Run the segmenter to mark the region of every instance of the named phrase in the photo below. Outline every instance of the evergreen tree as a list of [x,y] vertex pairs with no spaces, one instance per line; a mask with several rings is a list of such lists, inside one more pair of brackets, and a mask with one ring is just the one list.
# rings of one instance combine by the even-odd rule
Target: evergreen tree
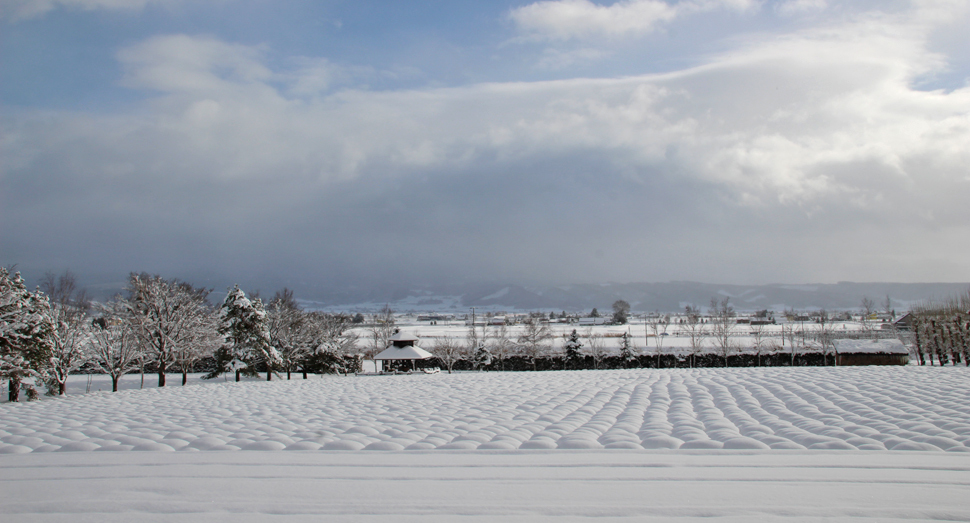
[[24,378],[33,378],[37,381],[46,381],[52,354],[52,339],[54,328],[49,299],[39,291],[32,293],[28,291],[20,274],[16,273],[11,276],[6,268],[0,266],[0,378],[9,379],[9,401],[14,402],[19,401],[21,386],[25,387],[29,398],[35,398],[37,394],[32,385],[23,382]]
[[487,366],[491,364],[492,360],[492,355],[486,346],[484,342],[479,344],[474,356],[474,360],[475,364],[478,369],[482,369]]
[[219,333],[225,338],[232,361],[238,362],[245,366],[240,370],[247,375],[256,375],[256,368],[261,363],[266,365],[267,373],[267,381],[271,380],[273,371],[279,368],[282,363],[279,353],[272,347],[265,310],[260,299],[249,300],[237,284],[227,295],[221,309]]
[[565,359],[566,367],[574,368],[578,365],[582,358],[581,349],[583,345],[580,341],[576,329],[573,329],[569,337],[564,345]]
[[632,362],[637,361],[637,354],[629,333],[624,332],[621,339],[620,355],[623,361],[628,365]]

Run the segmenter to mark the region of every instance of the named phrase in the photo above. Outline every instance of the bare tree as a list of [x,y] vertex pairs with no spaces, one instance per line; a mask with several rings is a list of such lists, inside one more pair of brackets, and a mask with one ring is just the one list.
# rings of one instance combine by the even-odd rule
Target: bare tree
[[51,336],[52,346],[51,364],[47,376],[48,395],[62,395],[66,393],[66,382],[71,372],[82,366],[87,359],[88,342],[91,336],[91,329],[87,319],[90,302],[85,291],[77,288],[75,275],[69,271],[65,271],[62,275],[56,276],[48,271],[42,279],[40,289],[49,296],[54,329]]
[[668,322],[665,318],[658,314],[650,317],[647,322],[651,332],[653,333],[656,359],[656,368],[660,368],[660,361],[663,350],[664,341],[667,335]]
[[499,361],[501,370],[504,370],[504,364],[506,359],[511,356],[515,346],[510,335],[508,326],[504,322],[495,327],[490,337],[491,341],[491,352],[495,358]]
[[267,309],[267,327],[269,332],[271,344],[280,355],[283,370],[287,372],[287,379],[291,379],[291,372],[305,363],[306,359],[314,353],[322,336],[319,323],[312,321],[311,316],[300,308],[291,290],[286,288],[276,292]]
[[387,303],[380,311],[371,316],[371,321],[369,329],[371,338],[373,341],[372,351],[376,354],[386,349],[389,344],[389,339],[393,334],[395,321],[393,311]]
[[874,302],[866,296],[864,296],[861,302],[860,307],[862,317],[861,318],[861,322],[864,334],[869,337],[873,337],[873,324],[872,326],[873,317],[876,313],[876,307]]
[[586,341],[587,352],[593,359],[594,365],[594,369],[598,369],[602,362],[608,355],[609,353],[606,349],[604,341],[601,335],[593,333],[593,327],[587,327],[583,336]]
[[194,371],[195,366],[201,359],[214,354],[215,350],[222,344],[223,339],[218,332],[218,319],[215,313],[208,307],[204,307],[200,312],[189,327],[190,334],[173,350],[173,367],[181,373],[181,385],[186,385],[189,373]]
[[728,364],[728,359],[737,349],[735,342],[733,339],[735,326],[736,325],[734,309],[729,303],[729,298],[726,297],[719,302],[716,298],[711,298],[711,326],[710,331],[714,341],[715,350],[724,358],[725,368]]
[[693,369],[695,356],[703,351],[703,341],[707,331],[701,321],[700,309],[689,305],[685,307],[685,321],[681,328],[689,336],[689,346],[691,362],[690,366]]
[[93,329],[91,359],[101,370],[110,376],[112,383],[112,391],[117,392],[120,378],[126,374],[139,368],[143,355],[137,336],[128,317],[130,313],[130,306],[125,299],[119,296],[114,299],[98,306],[100,316],[92,321]]
[[817,338],[821,348],[823,356],[823,365],[827,365],[827,358],[830,348],[832,348],[834,364],[837,364],[837,359],[834,354],[834,347],[832,347],[831,338],[831,322],[829,314],[825,309],[821,309],[818,313],[817,318]]
[[521,353],[528,358],[532,365],[534,371],[537,370],[536,361],[546,353],[548,347],[546,342],[553,337],[548,326],[535,317],[531,317],[524,322],[524,330],[518,339]]
[[442,363],[446,368],[449,374],[452,373],[455,364],[466,356],[464,344],[450,337],[443,336],[436,339],[432,346],[432,350],[434,354]]
[[753,348],[758,360],[758,367],[762,366],[762,362],[761,360],[762,354],[766,347],[766,331],[763,323],[759,322],[752,322],[750,333],[754,340]]
[[787,323],[782,326],[782,344],[787,336],[787,340],[788,338],[791,355],[791,366],[795,366],[796,348],[796,343],[797,337],[794,324],[790,323]]

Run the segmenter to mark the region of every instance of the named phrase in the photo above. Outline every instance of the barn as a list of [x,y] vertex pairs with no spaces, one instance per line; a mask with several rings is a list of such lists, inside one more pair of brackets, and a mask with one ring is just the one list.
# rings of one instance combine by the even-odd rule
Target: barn
[[909,361],[909,350],[899,339],[837,339],[832,341],[835,348],[837,365],[842,366],[867,365],[906,365]]

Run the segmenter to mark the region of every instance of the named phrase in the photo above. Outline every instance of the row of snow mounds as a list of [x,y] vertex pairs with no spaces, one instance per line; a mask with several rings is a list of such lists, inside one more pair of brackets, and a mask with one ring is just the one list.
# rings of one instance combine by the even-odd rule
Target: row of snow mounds
[[970,404],[965,388],[970,372],[962,368],[886,367],[814,368],[686,369],[447,374],[373,377],[342,377],[262,383],[229,383],[87,395],[0,406],[0,454],[37,452],[136,451],[414,450],[617,449],[744,449],[900,450],[970,452]]

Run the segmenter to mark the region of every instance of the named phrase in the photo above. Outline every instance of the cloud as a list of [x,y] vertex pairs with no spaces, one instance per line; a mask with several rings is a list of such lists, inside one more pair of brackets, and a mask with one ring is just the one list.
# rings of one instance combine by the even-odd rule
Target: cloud
[[40,17],[57,8],[63,8],[87,11],[104,10],[127,11],[136,11],[144,9],[148,4],[171,4],[181,0],[5,0],[0,7],[0,18],[5,18],[16,21]]
[[795,16],[813,12],[822,11],[828,8],[828,4],[827,0],[789,0],[775,4],[775,10],[780,14],[784,16]]
[[0,202],[1,241],[8,256],[32,252],[37,264],[76,260],[117,270],[175,271],[187,268],[248,275],[284,274],[301,281],[484,279],[572,281],[678,279],[749,281],[966,279],[967,244],[946,240],[969,235],[970,87],[941,91],[918,91],[913,79],[947,66],[946,57],[926,48],[928,26],[878,17],[804,30],[781,37],[755,37],[696,66],[669,73],[617,78],[477,84],[450,88],[371,91],[331,80],[329,60],[269,63],[266,50],[202,36],[174,35],[152,38],[118,52],[126,85],[152,94],[137,110],[112,114],[14,111],[0,123],[0,175],[6,194]]
[[597,4],[587,0],[544,0],[510,10],[508,15],[522,35],[532,39],[562,41],[573,39],[610,38],[647,34],[680,16],[718,9],[749,10],[758,4],[752,0],[703,0],[687,1],[671,4],[661,0],[623,0],[609,5]]
[[212,37],[191,37],[184,35],[154,37],[119,52],[117,58],[127,71],[123,82],[126,86],[173,93],[178,92],[197,93],[210,92],[224,92],[240,86],[253,85],[270,80],[273,74],[264,64],[262,48],[225,43]]

